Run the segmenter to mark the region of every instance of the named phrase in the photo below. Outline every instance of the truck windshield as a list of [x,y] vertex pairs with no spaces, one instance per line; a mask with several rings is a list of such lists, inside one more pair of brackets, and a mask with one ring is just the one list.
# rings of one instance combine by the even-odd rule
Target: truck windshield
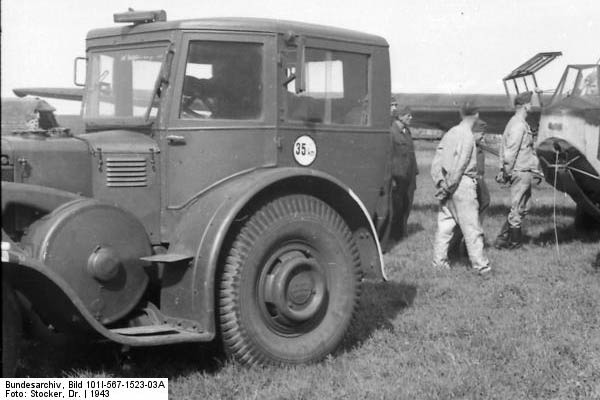
[[[157,98],[153,96],[154,86],[166,53],[166,45],[138,48],[122,48],[111,50],[92,51],[89,55],[87,89],[84,112],[85,117],[100,118],[117,117],[121,118],[134,117],[145,117],[147,108],[151,106],[150,117],[156,117],[158,106]],[[155,104],[149,104],[154,98]]]

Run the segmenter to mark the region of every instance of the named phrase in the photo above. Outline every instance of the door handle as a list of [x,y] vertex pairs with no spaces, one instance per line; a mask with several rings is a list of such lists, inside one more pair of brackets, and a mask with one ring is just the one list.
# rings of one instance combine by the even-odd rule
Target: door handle
[[176,135],[168,135],[167,134],[166,139],[169,143],[170,144],[175,145],[179,145],[186,144],[186,140],[184,136]]

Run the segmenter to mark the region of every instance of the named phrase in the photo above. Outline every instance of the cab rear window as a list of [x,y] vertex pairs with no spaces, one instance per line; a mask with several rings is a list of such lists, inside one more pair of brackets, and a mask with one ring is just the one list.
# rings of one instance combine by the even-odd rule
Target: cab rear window
[[[305,73],[306,91],[297,94],[295,86],[296,82],[293,78],[286,85],[286,119],[290,121],[301,121],[318,123],[366,126],[370,124],[369,90],[368,85],[368,55],[364,54],[313,48],[306,48],[304,75]],[[289,78],[294,75],[296,66],[291,61],[286,67],[286,74]]]

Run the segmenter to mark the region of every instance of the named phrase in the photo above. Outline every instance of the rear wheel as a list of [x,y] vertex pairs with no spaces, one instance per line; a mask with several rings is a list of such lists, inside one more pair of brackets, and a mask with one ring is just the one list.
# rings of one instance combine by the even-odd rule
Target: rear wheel
[[3,276],[2,287],[2,377],[12,377],[15,375],[19,354],[20,344],[22,337],[22,321],[20,309],[14,290],[6,281]]
[[240,230],[226,259],[220,286],[220,324],[226,352],[243,363],[278,364],[284,363],[295,364],[320,360],[335,349],[342,340],[356,310],[360,293],[361,273],[358,250],[350,231],[343,219],[330,207],[319,199],[304,195],[290,195],[273,200],[254,213]]

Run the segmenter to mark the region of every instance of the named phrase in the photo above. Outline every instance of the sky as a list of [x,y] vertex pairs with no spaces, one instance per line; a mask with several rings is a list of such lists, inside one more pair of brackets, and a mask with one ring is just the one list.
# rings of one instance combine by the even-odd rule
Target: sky
[[596,63],[600,58],[600,0],[345,0],[339,1],[291,0],[193,0],[1,0],[1,96],[13,96],[12,89],[20,87],[73,87],[73,59],[85,53],[85,35],[89,29],[114,25],[112,13],[126,11],[128,7],[140,10],[165,9],[169,20],[222,16],[243,16],[295,20],[352,29],[382,36],[389,42],[393,92],[442,93],[503,93],[502,78],[527,59],[541,51],[562,51],[564,55],[538,74],[540,89],[553,89],[566,65],[578,63]]

